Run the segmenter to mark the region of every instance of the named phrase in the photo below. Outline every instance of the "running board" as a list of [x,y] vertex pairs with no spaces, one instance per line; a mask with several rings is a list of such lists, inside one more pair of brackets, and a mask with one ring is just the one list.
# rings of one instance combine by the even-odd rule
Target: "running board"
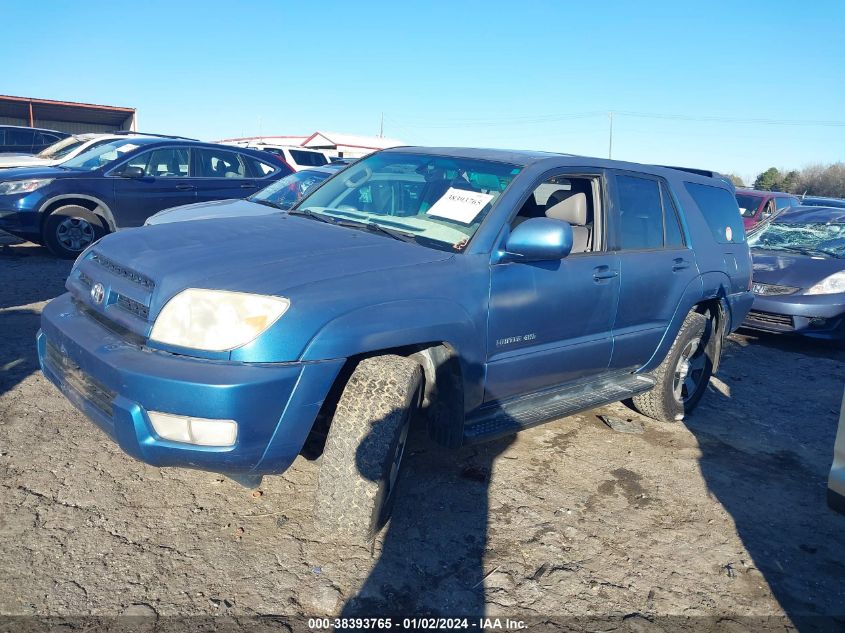
[[598,406],[626,399],[651,389],[655,383],[654,378],[644,375],[624,374],[609,378],[605,377],[586,382],[536,393],[513,400],[486,406],[468,417],[465,422],[463,444],[471,444],[486,441],[513,434],[525,429],[550,421],[585,411]]

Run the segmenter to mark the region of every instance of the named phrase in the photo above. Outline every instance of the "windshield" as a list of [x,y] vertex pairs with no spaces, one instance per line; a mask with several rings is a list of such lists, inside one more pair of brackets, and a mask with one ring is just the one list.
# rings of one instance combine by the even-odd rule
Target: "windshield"
[[345,170],[316,190],[294,209],[291,213],[317,214],[337,223],[375,228],[380,232],[439,249],[460,251],[464,249],[499,196],[519,172],[519,168],[512,164],[399,152],[382,152],[361,160]]
[[73,137],[68,137],[53,144],[44,149],[36,155],[38,158],[47,159],[59,159],[66,155],[86,141]]
[[275,182],[249,197],[252,202],[269,203],[283,210],[289,209],[304,196],[306,192],[329,177],[329,173],[305,170],[299,172],[295,172]]
[[845,224],[833,223],[791,223],[773,222],[759,232],[749,237],[748,242],[750,247],[759,249],[797,252],[810,255],[830,256],[839,258],[845,256]]
[[758,196],[737,193],[736,198],[742,217],[753,217],[758,209],[763,198]]
[[140,139],[116,139],[93,147],[62,163],[60,167],[87,171],[91,171],[114,162],[126,156],[143,145],[152,141],[148,139],[144,141]]

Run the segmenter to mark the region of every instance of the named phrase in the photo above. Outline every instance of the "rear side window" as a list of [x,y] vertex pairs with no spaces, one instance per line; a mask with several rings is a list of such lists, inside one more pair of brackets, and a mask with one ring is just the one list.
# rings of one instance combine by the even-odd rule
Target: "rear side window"
[[298,165],[307,166],[321,166],[327,164],[328,160],[324,154],[317,152],[313,152],[291,149],[290,152],[292,158]]
[[660,187],[656,180],[629,176],[617,175],[616,180],[620,210],[620,248],[624,250],[642,250],[663,248],[663,215]]
[[666,183],[661,183],[661,195],[663,206],[665,226],[665,246],[669,248],[676,247],[684,247],[684,241],[676,208],[671,194]]
[[745,234],[739,208],[736,199],[733,194],[722,188],[695,183],[684,182],[686,189],[699,208],[712,233],[715,240],[719,243],[740,243],[745,241]]
[[235,152],[225,150],[215,149],[200,148],[194,150],[195,154],[199,158],[199,162],[197,166],[197,175],[201,177],[222,178],[246,178],[246,166],[241,155]]
[[17,148],[29,148],[33,145],[35,133],[31,130],[11,129],[7,129],[5,144],[13,146]]

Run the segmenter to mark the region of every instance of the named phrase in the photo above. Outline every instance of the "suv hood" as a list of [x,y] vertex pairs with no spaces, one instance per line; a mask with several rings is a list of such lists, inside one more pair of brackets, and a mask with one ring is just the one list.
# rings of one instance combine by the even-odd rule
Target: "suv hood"
[[284,214],[244,218],[227,218],[157,225],[122,231],[103,238],[91,249],[119,265],[147,277],[155,283],[155,291],[149,305],[151,316],[155,316],[167,300],[182,290],[192,287],[287,296],[298,286],[385,269],[418,265],[450,258],[454,254],[394,240],[388,237]]
[[14,167],[0,171],[0,180],[17,180],[35,178],[60,178],[76,176],[84,174],[92,175],[95,172],[89,172],[38,165],[30,167]]
[[753,249],[753,280],[757,282],[789,286],[806,289],[818,282],[835,273],[845,269],[845,259],[841,259],[809,256],[798,253],[793,254],[760,249]]

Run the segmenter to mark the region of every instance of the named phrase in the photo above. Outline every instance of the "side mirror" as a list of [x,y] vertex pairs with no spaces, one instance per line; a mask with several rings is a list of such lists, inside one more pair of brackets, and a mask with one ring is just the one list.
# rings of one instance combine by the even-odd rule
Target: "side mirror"
[[539,261],[550,261],[559,260],[569,255],[573,246],[573,233],[571,225],[565,221],[545,217],[541,218],[531,218],[518,225],[509,236],[506,242],[505,249],[511,260],[524,262]]
[[137,179],[145,177],[145,172],[142,167],[132,166],[126,166],[118,175],[125,178],[130,178]]

